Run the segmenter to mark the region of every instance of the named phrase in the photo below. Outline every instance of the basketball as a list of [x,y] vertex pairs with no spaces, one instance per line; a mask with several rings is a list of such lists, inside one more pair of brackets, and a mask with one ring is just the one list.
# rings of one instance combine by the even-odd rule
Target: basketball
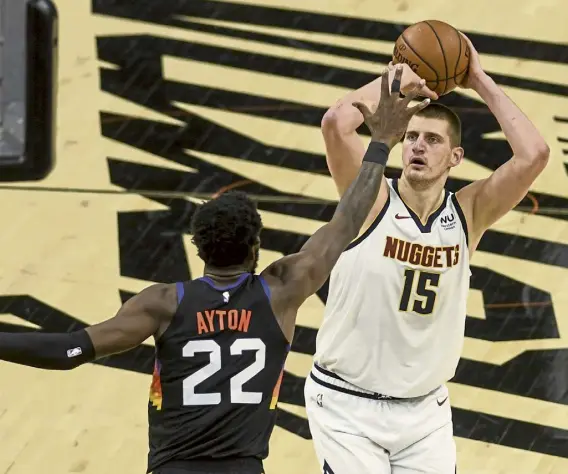
[[449,24],[436,20],[430,20],[417,23],[405,29],[396,41],[393,53],[393,64],[402,63],[408,64],[414,72],[427,81],[426,85],[440,96],[449,93],[459,85],[466,75],[469,67],[469,48],[467,42],[459,32]]

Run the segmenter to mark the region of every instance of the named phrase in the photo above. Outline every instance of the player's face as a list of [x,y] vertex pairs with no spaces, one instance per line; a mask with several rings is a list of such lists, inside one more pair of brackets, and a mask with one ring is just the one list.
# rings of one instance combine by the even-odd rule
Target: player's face
[[452,147],[448,124],[446,120],[416,116],[411,119],[403,141],[403,172],[405,179],[411,182],[427,183],[436,181],[447,174],[450,168],[459,164],[463,156],[463,150],[459,147]]

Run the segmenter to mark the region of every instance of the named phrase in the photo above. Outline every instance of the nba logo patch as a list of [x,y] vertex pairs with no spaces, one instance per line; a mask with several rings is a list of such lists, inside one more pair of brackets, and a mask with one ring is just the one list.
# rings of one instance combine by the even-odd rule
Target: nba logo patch
[[70,358],[75,357],[82,354],[82,349],[79,347],[78,347],[71,349],[67,350],[67,357]]

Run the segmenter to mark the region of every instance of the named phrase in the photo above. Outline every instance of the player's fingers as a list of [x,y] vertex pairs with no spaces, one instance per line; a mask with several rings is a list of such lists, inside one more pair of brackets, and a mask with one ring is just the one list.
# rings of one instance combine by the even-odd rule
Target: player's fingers
[[433,100],[438,100],[439,97],[438,94],[427,87],[426,88],[425,84],[423,85],[420,91],[420,95],[424,97],[427,97]]
[[475,51],[475,49],[471,41],[465,34],[460,31],[459,33],[464,39],[467,43],[469,47]]
[[420,94],[421,94],[422,90],[425,86],[426,80],[422,79],[417,83],[415,83],[412,89],[406,92],[403,101],[404,104],[407,105],[413,100]]
[[431,98],[427,98],[422,101],[416,105],[412,107],[407,109],[408,114],[411,116],[428,106],[431,101]]
[[417,97],[425,97],[429,98],[433,100],[437,100],[439,98],[438,94],[433,91],[426,86],[426,80],[421,80],[415,87],[415,88],[408,92],[405,97],[410,97],[411,101]]
[[353,102],[352,105],[358,109],[361,113],[363,116],[365,121],[372,115],[371,111],[368,108],[364,103],[358,102]]
[[389,86],[389,73],[388,69],[387,69],[383,71],[381,79],[381,98],[387,99],[390,95]]
[[402,76],[403,68],[401,64],[400,64],[396,66],[394,78],[391,85],[391,90],[393,94],[399,96],[401,88],[401,80]]
[[426,98],[414,106],[409,108],[407,108],[407,112],[411,115],[413,115],[426,107],[430,104],[431,100],[430,98]]

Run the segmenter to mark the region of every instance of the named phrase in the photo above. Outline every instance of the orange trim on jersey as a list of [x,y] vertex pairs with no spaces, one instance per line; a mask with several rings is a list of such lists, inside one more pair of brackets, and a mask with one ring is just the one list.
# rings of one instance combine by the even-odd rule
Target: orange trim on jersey
[[291,348],[291,344],[290,343],[287,347],[286,352],[286,357],[285,357],[281,372],[279,377],[274,388],[271,401],[269,408],[269,409],[274,410],[277,406],[280,390],[283,377],[284,373],[284,369],[287,356]]
[[276,408],[278,401],[281,384],[283,378],[284,370],[283,368],[282,370],[273,391],[271,403],[269,408],[272,410]]
[[150,389],[149,399],[150,403],[160,411],[162,407],[162,391],[160,373],[160,368],[157,358],[154,365],[153,375],[151,384]]

